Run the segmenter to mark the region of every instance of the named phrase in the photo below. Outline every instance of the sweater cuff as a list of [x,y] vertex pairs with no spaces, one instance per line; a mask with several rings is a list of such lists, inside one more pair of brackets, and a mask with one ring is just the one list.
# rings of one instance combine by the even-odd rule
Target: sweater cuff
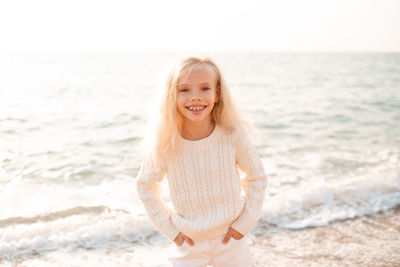
[[164,228],[163,231],[161,231],[169,240],[173,242],[180,232],[172,223],[168,223]]
[[232,229],[233,228],[240,233],[245,236],[251,231],[255,224],[250,219],[245,217],[246,216],[241,216],[236,221],[231,224]]

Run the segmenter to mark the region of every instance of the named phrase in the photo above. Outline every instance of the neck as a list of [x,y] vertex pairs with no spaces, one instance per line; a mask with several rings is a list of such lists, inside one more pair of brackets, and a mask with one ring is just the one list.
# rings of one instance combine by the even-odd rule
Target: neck
[[184,139],[191,140],[193,141],[202,139],[208,137],[213,131],[215,127],[215,123],[211,122],[211,119],[210,121],[192,122],[184,122],[183,125],[182,129],[181,134]]

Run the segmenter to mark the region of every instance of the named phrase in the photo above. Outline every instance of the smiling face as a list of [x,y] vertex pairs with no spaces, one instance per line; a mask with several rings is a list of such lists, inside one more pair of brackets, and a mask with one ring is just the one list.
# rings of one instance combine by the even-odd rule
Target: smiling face
[[179,112],[183,119],[183,124],[186,125],[194,123],[211,123],[211,113],[215,104],[218,100],[218,94],[216,84],[217,84],[215,74],[209,69],[200,66],[195,68],[187,75],[187,73],[183,73],[177,81],[177,107]]

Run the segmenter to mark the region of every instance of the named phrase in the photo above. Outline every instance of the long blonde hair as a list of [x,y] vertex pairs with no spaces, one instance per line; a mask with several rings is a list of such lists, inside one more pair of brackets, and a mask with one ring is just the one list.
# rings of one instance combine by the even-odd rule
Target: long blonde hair
[[147,123],[147,131],[144,142],[146,149],[149,149],[157,155],[173,156],[179,149],[178,137],[182,129],[182,117],[177,108],[177,83],[182,74],[188,75],[195,67],[204,67],[213,72],[216,78],[216,86],[219,96],[218,101],[214,106],[211,115],[213,122],[221,127],[225,132],[230,133],[239,127],[243,127],[248,131],[252,131],[253,127],[238,111],[235,105],[224,78],[220,70],[211,58],[204,56],[190,56],[183,59],[174,66],[170,72],[167,79],[164,92],[160,102],[158,112],[155,112],[153,116]]

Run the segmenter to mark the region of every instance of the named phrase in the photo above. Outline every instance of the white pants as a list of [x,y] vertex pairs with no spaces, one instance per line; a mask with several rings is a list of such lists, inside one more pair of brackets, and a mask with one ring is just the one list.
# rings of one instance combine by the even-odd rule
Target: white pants
[[224,235],[211,240],[202,242],[196,242],[192,248],[186,241],[179,247],[174,244],[175,249],[174,253],[175,254],[168,258],[174,267],[204,267],[210,265],[214,267],[253,267],[251,255],[247,237],[245,236],[239,240],[235,240],[232,236],[227,244],[223,244],[222,241],[226,235]]

